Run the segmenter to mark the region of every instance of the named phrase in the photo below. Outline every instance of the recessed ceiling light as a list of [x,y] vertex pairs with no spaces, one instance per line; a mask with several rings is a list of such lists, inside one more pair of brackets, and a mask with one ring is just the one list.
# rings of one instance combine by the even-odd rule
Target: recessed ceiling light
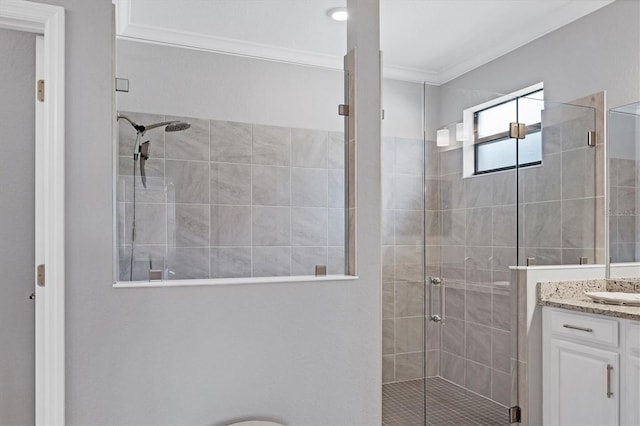
[[334,8],[330,9],[327,11],[327,15],[332,19],[336,21],[346,21],[348,17],[348,15],[347,11],[345,7],[337,7],[339,8]]

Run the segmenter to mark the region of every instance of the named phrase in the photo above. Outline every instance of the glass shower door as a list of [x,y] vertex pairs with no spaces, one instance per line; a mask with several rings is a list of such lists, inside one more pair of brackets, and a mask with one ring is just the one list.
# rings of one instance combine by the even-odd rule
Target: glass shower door
[[[503,99],[497,95],[445,87],[441,91],[441,97],[452,111],[451,105],[460,105],[457,114],[464,119],[438,127],[435,138],[424,141],[427,155],[426,205],[437,199],[436,211],[426,210],[424,215],[437,217],[437,226],[427,219],[425,237],[427,250],[425,274],[426,299],[425,324],[426,336],[425,359],[425,425],[466,424],[509,425],[509,407],[517,405],[517,282],[512,278],[510,267],[517,266],[517,175],[518,139],[510,135],[510,123],[518,123],[517,99]],[[436,199],[430,185],[436,185],[430,180],[435,180],[440,188]],[[429,164],[437,173],[437,178],[430,179]],[[448,134],[448,142],[441,137]],[[429,158],[430,152],[437,160]]]

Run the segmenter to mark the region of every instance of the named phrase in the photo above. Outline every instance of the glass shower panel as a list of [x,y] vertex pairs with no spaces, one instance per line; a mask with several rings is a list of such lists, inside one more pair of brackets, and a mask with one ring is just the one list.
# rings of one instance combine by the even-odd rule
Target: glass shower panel
[[640,276],[640,268],[638,263],[640,259],[640,238],[638,214],[638,202],[640,198],[638,191],[638,178],[640,174],[640,103],[635,103],[612,109],[608,112],[608,149],[607,153],[608,169],[608,209],[610,277],[615,278],[634,276]]
[[536,98],[523,97],[518,100],[518,122],[526,124],[526,137],[519,141],[519,162],[518,177],[519,185],[518,204],[520,265],[550,265],[594,263],[602,257],[603,246],[598,233],[604,231],[597,226],[596,209],[603,201],[602,194],[596,194],[596,147],[589,145],[589,132],[595,131],[595,111],[592,107],[546,101]]
[[[422,135],[421,106],[421,87],[417,84],[414,88],[418,95],[412,107],[414,114],[405,121],[396,121],[393,108],[387,106],[388,118],[383,121],[382,160],[383,297],[383,416],[387,424],[424,424],[423,385],[425,374],[425,358],[424,289],[425,247],[425,217],[433,221],[430,211],[425,214],[424,184],[425,180],[425,147]],[[386,82],[387,87],[400,83]],[[433,184],[437,186],[437,180],[432,180]]]

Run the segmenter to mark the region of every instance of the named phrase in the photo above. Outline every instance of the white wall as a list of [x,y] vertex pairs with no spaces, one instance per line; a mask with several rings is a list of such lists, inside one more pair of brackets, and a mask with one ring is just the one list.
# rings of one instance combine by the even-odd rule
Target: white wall
[[[247,416],[264,416],[290,424],[376,424],[379,420],[380,398],[380,343],[379,227],[362,232],[360,265],[363,273],[359,281],[152,289],[112,289],[112,188],[112,35],[110,1],[46,0],[66,8],[67,48],[66,208],[67,212],[66,346],[67,424],[217,424]],[[363,154],[361,192],[369,196],[360,199],[363,211],[377,208],[376,157]],[[377,9],[363,0],[361,7],[376,15]],[[367,226],[374,228],[379,217],[373,214]],[[375,89],[365,88],[375,106]],[[376,139],[367,141],[375,154]],[[372,125],[370,116],[363,124]]]

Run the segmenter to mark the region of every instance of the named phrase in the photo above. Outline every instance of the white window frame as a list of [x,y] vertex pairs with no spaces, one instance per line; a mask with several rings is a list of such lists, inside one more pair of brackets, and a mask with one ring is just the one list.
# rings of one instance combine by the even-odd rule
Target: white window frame
[[[463,177],[483,176],[481,174],[475,175],[475,140],[474,136],[475,120],[475,114],[480,111],[484,110],[503,103],[544,89],[543,83],[541,82],[519,90],[472,107],[468,108],[463,111]],[[501,171],[492,171],[484,174],[499,173]]]

